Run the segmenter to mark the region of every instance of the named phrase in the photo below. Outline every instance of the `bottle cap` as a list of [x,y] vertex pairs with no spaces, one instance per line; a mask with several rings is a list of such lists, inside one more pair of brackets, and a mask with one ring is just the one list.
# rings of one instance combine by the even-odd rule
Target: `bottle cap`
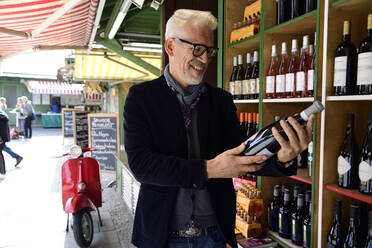
[[372,13],[368,15],[368,23],[367,21],[368,25],[367,28],[370,29],[372,29]]
[[278,56],[277,55],[276,45],[272,45],[272,57]]
[[309,35],[305,35],[304,37],[303,35],[303,49],[307,49],[309,45]]
[[286,42],[282,42],[282,47],[281,54],[287,54],[287,49]]
[[289,202],[290,200],[290,190],[289,189],[285,189],[284,192],[284,200],[285,202]]
[[250,53],[247,53],[246,58],[247,59],[246,62],[247,64],[251,63],[251,58],[252,60],[251,55]]
[[336,199],[334,202],[334,207],[335,211],[340,212],[341,212],[342,202],[340,200]]
[[309,46],[309,55],[312,56],[313,56],[314,52],[314,46],[315,45],[311,44]]
[[293,194],[294,198],[297,198],[299,193],[300,193],[300,189],[299,186],[294,186],[293,190]]
[[356,219],[357,218],[358,210],[358,206],[352,205],[350,207],[350,218]]
[[240,122],[242,123],[244,120],[244,114],[242,111],[240,114]]
[[348,125],[352,125],[354,122],[354,114],[352,113],[348,113],[347,116],[347,123]]
[[311,201],[311,192],[309,189],[307,192],[306,190],[305,197],[305,201],[308,203],[312,202]]
[[279,185],[275,185],[274,187],[274,191],[273,195],[276,197],[278,197],[280,194],[280,186]]
[[291,52],[294,53],[292,52],[297,52],[298,50],[297,41],[298,40],[294,39],[292,41],[292,47]]
[[372,110],[368,110],[368,123],[369,125],[372,124]]
[[303,207],[304,205],[304,195],[302,194],[298,194],[297,199],[297,205],[298,209],[299,207]]
[[343,35],[348,35],[350,34],[350,30],[351,22],[349,21],[344,21],[343,31]]
[[258,61],[258,51],[254,51],[254,56],[253,61],[256,62]]
[[243,64],[243,57],[240,53],[238,56],[238,64],[241,65]]
[[236,66],[237,66],[237,58],[235,55],[233,58],[233,65]]
[[247,122],[248,122],[248,114],[246,111],[244,114],[244,121]]
[[313,104],[306,109],[300,113],[301,118],[306,121],[307,121],[311,114],[315,114],[320,112],[323,111],[324,107],[320,101],[316,100]]
[[276,121],[278,121],[282,118],[279,116],[275,116],[274,119]]

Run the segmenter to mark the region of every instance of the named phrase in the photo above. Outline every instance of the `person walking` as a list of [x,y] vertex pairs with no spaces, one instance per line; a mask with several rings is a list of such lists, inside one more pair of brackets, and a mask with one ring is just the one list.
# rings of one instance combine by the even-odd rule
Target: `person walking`
[[235,226],[236,198],[231,178],[241,176],[248,173],[263,176],[286,176],[296,174],[296,156],[305,149],[310,141],[314,115],[311,116],[305,129],[293,118],[288,118],[289,122],[280,122],[290,141],[285,140],[276,129],[271,130],[281,146],[278,153],[268,159],[264,156],[240,156],[245,148],[245,136],[239,124],[232,95],[224,90],[210,86],[202,81],[208,65],[217,54],[218,50],[214,45],[214,31],[217,27],[217,20],[210,12],[194,10],[178,9],[167,22],[166,27],[164,48],[169,58],[169,64],[165,67],[164,74],[152,81],[134,85],[130,89],[126,98],[124,109],[124,142],[130,168],[137,180],[141,183],[133,227],[132,243],[141,248],[155,248],[194,247],[215,248],[238,247],[234,231]]
[[0,110],[0,174],[5,175],[6,173],[5,160],[3,154],[3,149],[7,141],[8,142],[10,139],[10,135],[8,121],[8,117],[6,113],[2,110]]
[[4,113],[7,108],[6,99],[5,97],[0,97],[0,110],[4,111]]
[[25,116],[24,130],[25,134],[25,138],[32,138],[32,121],[34,117],[33,116],[34,110],[31,101],[30,102],[26,96],[23,96],[23,113]]

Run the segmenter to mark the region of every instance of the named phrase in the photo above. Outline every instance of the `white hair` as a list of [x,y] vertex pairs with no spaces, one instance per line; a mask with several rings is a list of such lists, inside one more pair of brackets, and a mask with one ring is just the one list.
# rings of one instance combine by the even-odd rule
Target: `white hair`
[[182,32],[184,25],[190,20],[192,20],[207,27],[212,31],[216,29],[218,24],[216,19],[211,12],[207,11],[194,10],[188,9],[179,9],[174,12],[174,13],[169,19],[167,22],[166,26],[165,39],[178,36],[178,32]]

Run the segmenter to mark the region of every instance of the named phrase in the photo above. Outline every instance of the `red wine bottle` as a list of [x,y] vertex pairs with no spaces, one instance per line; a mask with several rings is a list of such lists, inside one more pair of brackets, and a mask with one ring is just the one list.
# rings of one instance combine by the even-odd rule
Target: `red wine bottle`
[[282,206],[280,207],[279,212],[279,227],[278,232],[281,237],[289,239],[291,236],[291,215],[290,196],[290,191],[289,189],[285,189],[284,196],[284,201]]
[[372,248],[372,212],[369,212],[368,215],[368,233],[365,244],[364,244],[363,248]]
[[311,222],[312,208],[312,204],[311,201],[306,209],[308,210],[308,211],[307,215],[304,217],[303,224],[303,241],[302,246],[305,248],[310,248],[311,240]]
[[372,14],[368,14],[368,34],[365,40],[361,42],[359,47],[358,62],[357,87],[358,89],[358,94],[364,95],[367,94],[372,94]]
[[355,45],[351,41],[350,28],[351,24],[349,20],[344,22],[343,40],[341,44],[337,47],[335,59],[334,64],[334,81],[333,79],[334,93],[336,95],[351,95],[355,94],[356,74],[356,49]]
[[234,100],[235,98],[236,100],[235,87],[235,81],[237,69],[237,58],[235,55],[233,58],[233,67],[232,72],[230,77],[229,86],[229,91],[232,95]]
[[341,208],[342,202],[339,200],[335,200],[334,205],[334,216],[333,223],[328,234],[326,248],[342,248],[344,237],[343,227],[341,221]]
[[279,209],[281,204],[280,197],[280,187],[279,185],[275,185],[274,187],[273,200],[269,203],[268,210],[268,223],[269,229],[273,231],[278,232],[279,226]]
[[357,210],[358,212],[357,206],[351,205],[350,208],[350,218],[349,225],[345,240],[343,244],[343,248],[360,248],[359,243],[357,231]]
[[366,137],[365,137],[363,145],[361,152],[361,161],[359,165],[359,173],[360,184],[359,188],[360,192],[367,194],[372,194],[372,110],[368,110],[368,125]]
[[[269,158],[278,152],[280,148],[279,144],[274,137],[271,130],[274,126],[283,137],[284,139],[289,140],[280,124],[280,121],[277,121],[263,128],[258,132],[245,141],[246,146],[245,150],[243,154],[248,156],[259,155],[265,155]],[[315,114],[321,112],[324,108],[322,104],[318,101],[315,101],[313,104],[303,111],[298,115],[292,117],[297,120],[301,125],[306,126],[307,120],[311,114]]]
[[345,188],[349,188],[350,189],[358,187],[358,166],[359,162],[358,149],[354,133],[354,114],[347,114],[347,123],[346,134],[343,143],[339,152],[337,163],[337,168],[339,177],[338,180],[338,186]]
[[292,232],[291,239],[294,244],[298,245],[302,245],[303,241],[303,220],[305,216],[305,212],[304,195],[302,194],[298,194],[297,201],[297,205],[296,210],[292,213],[291,217],[292,225]]

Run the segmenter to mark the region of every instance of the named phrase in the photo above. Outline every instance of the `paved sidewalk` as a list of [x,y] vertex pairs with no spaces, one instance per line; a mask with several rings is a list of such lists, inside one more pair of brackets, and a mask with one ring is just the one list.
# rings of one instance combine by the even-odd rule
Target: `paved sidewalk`
[[[34,128],[33,138],[29,140],[13,140],[7,144],[16,152],[25,158],[17,168],[13,167],[16,161],[5,153],[7,172],[6,176],[0,176],[0,248],[30,248],[57,247],[72,248],[78,247],[74,241],[72,228],[67,234],[65,230],[67,217],[63,210],[61,197],[61,166],[64,159],[55,159],[51,157],[64,153],[71,143],[71,140],[65,140],[65,146],[62,145],[61,129],[52,129]],[[98,248],[122,248],[133,247],[130,242],[133,220],[129,210],[125,205],[120,195],[112,188],[107,188],[107,184],[116,178],[114,173],[103,173],[101,177],[103,205],[100,211],[103,223],[101,228],[98,223],[97,213],[91,212],[95,224],[94,231],[94,238],[91,247]]]

